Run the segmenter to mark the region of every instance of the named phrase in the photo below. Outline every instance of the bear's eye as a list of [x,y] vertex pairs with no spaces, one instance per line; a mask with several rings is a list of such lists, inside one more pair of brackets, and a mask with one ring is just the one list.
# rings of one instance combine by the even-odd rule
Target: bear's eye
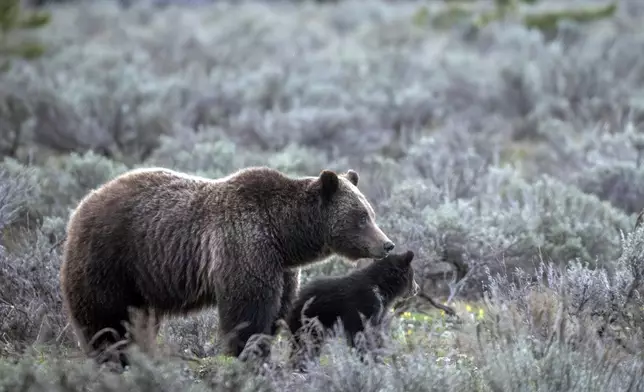
[[359,222],[361,226],[365,226],[368,222],[368,218],[369,219],[368,215],[365,214],[360,216]]

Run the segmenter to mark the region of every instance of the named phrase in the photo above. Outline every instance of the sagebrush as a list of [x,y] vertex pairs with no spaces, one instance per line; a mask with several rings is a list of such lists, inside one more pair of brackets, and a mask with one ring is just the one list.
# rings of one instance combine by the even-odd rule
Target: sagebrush
[[[519,17],[500,18],[477,28],[448,18],[443,2],[270,2],[148,2],[123,6],[109,0],[48,5],[51,22],[31,33],[46,51],[36,59],[15,58],[0,79],[0,390],[70,390],[385,391],[473,390],[478,391],[644,391],[642,273],[644,231],[634,229],[635,217],[643,208],[644,92],[644,8],[639,0],[620,1],[614,14],[590,23],[565,19],[546,31],[527,27]],[[322,169],[359,171],[361,187],[376,209],[379,224],[399,247],[415,251],[413,266],[424,293],[456,308],[457,318],[442,314],[418,298],[397,308],[386,328],[375,332],[385,345],[363,361],[339,339],[331,339],[305,375],[287,369],[288,333],[274,340],[271,362],[259,367],[219,356],[214,310],[165,322],[158,343],[162,353],[153,359],[141,354],[125,374],[110,372],[82,359],[62,308],[58,278],[68,215],[88,191],[132,167],[161,166],[215,178],[251,165],[266,165],[294,175],[317,175]],[[302,271],[303,284],[317,276],[341,274],[354,267],[340,259]],[[559,2],[545,0],[521,4],[517,12],[561,9]],[[479,16],[496,7],[489,2],[476,1],[459,4]],[[595,7],[597,1],[581,0],[564,7]]]

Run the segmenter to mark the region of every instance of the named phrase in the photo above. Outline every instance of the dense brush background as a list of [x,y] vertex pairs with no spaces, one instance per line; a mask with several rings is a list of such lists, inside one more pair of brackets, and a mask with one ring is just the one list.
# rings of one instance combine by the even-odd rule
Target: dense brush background
[[[43,55],[32,58],[13,57],[0,77],[0,391],[555,391],[644,391],[644,231],[633,231],[637,214],[644,206],[644,1],[620,0],[614,15],[590,22],[565,18],[547,28],[534,28],[521,15],[551,9],[601,7],[608,3],[588,0],[522,3],[503,18],[476,26],[472,20],[499,6],[490,1],[468,1],[454,9],[454,1],[370,1],[327,2],[171,2],[67,2],[46,4],[52,20],[42,28],[18,33],[42,43]],[[375,206],[379,223],[401,250],[415,250],[414,268],[425,292],[456,307],[460,320],[454,320],[418,300],[392,319],[379,362],[363,363],[338,341],[331,341],[309,374],[285,371],[286,337],[275,343],[272,361],[260,372],[218,355],[216,310],[165,323],[159,341],[161,354],[152,359],[141,356],[123,375],[110,372],[81,357],[60,305],[59,270],[66,223],[71,210],[88,191],[128,169],[143,166],[162,166],[216,178],[248,165],[267,165],[294,175],[316,175],[324,168],[359,171],[361,187]],[[346,272],[354,267],[338,260],[305,271],[302,281]],[[439,259],[445,250],[471,271],[459,285],[453,282],[456,267]]]

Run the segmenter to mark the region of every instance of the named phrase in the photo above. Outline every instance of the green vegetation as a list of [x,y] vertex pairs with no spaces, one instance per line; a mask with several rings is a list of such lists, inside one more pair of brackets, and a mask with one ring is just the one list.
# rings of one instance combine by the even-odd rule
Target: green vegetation
[[551,11],[524,15],[524,22],[528,27],[537,28],[543,31],[553,31],[562,20],[568,20],[580,23],[587,23],[608,18],[613,16],[617,9],[617,3],[613,2],[604,6],[590,7],[579,9],[565,9],[557,11]]
[[552,34],[562,21],[570,21],[578,23],[588,23],[613,17],[617,9],[617,2],[611,2],[605,5],[561,7],[561,3],[556,6],[560,9],[534,11],[520,5],[536,5],[540,0],[495,0],[493,9],[487,10],[481,9],[476,1],[451,1],[446,8],[431,14],[427,6],[421,6],[413,17],[413,23],[418,26],[425,26],[429,22],[436,29],[447,29],[457,26],[466,26],[477,31],[491,23],[513,19],[519,19],[527,27],[537,29],[545,33]]
[[38,57],[43,54],[45,49],[41,43],[35,40],[22,38],[22,34],[25,30],[27,31],[41,28],[49,23],[50,19],[50,15],[46,12],[34,11],[25,11],[22,6],[20,0],[0,0],[0,54],[1,68],[6,69],[9,65],[9,60],[6,58],[17,56],[22,58],[31,59]]

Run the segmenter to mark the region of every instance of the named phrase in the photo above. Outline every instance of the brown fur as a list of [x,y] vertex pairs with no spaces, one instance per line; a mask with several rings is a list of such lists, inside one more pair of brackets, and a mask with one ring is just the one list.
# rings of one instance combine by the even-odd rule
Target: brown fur
[[[61,272],[61,284],[65,306],[82,348],[87,353],[99,351],[116,340],[108,335],[90,345],[88,341],[103,328],[114,328],[121,339],[125,333],[123,322],[129,322],[128,308],[138,309],[148,316],[155,337],[162,317],[182,315],[212,306],[218,306],[221,333],[228,336],[225,354],[238,356],[252,333],[275,334],[277,320],[286,316],[299,285],[299,268],[327,259],[336,253],[352,261],[361,258],[384,258],[394,245],[375,223],[374,211],[357,187],[358,175],[352,170],[340,175],[325,170],[317,177],[290,178],[273,169],[261,167],[243,169],[226,177],[214,180],[180,173],[166,169],[138,169],[121,175],[88,194],[69,218]],[[246,327],[234,332],[241,324],[247,323]]]

